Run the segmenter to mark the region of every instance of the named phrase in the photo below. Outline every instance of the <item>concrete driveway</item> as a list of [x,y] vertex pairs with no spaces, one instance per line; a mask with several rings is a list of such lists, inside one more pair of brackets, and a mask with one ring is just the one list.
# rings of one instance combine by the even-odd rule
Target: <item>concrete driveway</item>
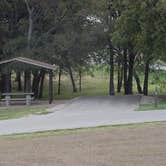
[[47,115],[37,115],[39,116],[34,115],[18,119],[0,121],[0,135],[20,133],[25,133],[50,130],[67,129],[79,128],[88,127],[93,127],[107,125],[113,125],[124,124],[144,122],[161,121],[166,121],[166,111],[153,111],[139,112],[135,111],[139,104],[141,97],[139,96],[116,96],[114,97],[83,97],[77,98],[68,102],[67,104],[53,108],[52,110],[53,112]]

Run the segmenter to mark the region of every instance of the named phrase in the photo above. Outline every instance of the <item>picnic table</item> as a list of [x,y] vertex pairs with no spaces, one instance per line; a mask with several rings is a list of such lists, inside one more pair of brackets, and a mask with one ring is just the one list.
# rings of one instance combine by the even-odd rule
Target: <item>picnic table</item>
[[6,105],[6,106],[10,106],[11,105],[11,101],[26,101],[26,105],[29,106],[31,105],[31,101],[35,98],[33,98],[34,93],[3,93],[2,96],[4,96],[4,100],[3,98],[2,101],[5,101]]

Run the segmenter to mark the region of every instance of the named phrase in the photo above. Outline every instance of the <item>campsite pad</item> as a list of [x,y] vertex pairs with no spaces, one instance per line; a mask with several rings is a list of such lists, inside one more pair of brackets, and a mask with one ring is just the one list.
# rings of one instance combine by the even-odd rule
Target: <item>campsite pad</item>
[[29,117],[26,117],[18,119],[1,121],[0,124],[0,135],[8,134],[21,133],[25,133],[50,130],[67,129],[79,128],[92,127],[107,125],[116,125],[120,124],[139,123],[143,122],[162,121],[166,121],[166,111],[163,110],[159,111],[148,111],[142,112],[136,111],[139,105],[142,96],[116,96],[114,97],[81,97],[70,101],[66,104],[61,107],[59,106],[52,109],[53,113],[45,115],[33,115]]

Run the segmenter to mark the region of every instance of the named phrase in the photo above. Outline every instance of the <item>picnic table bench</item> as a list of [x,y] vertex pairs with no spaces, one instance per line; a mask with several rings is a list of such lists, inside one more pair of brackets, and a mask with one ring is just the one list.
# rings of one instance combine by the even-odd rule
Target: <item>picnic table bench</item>
[[5,101],[6,105],[6,106],[10,106],[12,100],[13,101],[26,101],[26,105],[29,106],[31,105],[31,101],[35,98],[33,98],[34,93],[3,93],[2,96],[4,96],[4,100],[3,98],[2,101]]

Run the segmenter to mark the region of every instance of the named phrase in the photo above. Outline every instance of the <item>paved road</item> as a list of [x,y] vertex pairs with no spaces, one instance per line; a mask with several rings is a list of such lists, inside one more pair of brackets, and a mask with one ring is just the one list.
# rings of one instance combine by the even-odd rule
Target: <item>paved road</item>
[[64,129],[69,129],[87,127],[92,127],[106,125],[124,124],[144,122],[159,121],[166,121],[166,111],[153,111],[139,112],[135,111],[139,104],[141,97],[139,96],[128,96],[126,97],[116,96],[114,97],[81,97],[73,100],[63,106],[56,107],[53,109],[53,113],[46,115],[35,115],[23,118],[11,120],[0,121],[0,135],[8,134],[21,133],[27,133],[31,132],[51,130]]

